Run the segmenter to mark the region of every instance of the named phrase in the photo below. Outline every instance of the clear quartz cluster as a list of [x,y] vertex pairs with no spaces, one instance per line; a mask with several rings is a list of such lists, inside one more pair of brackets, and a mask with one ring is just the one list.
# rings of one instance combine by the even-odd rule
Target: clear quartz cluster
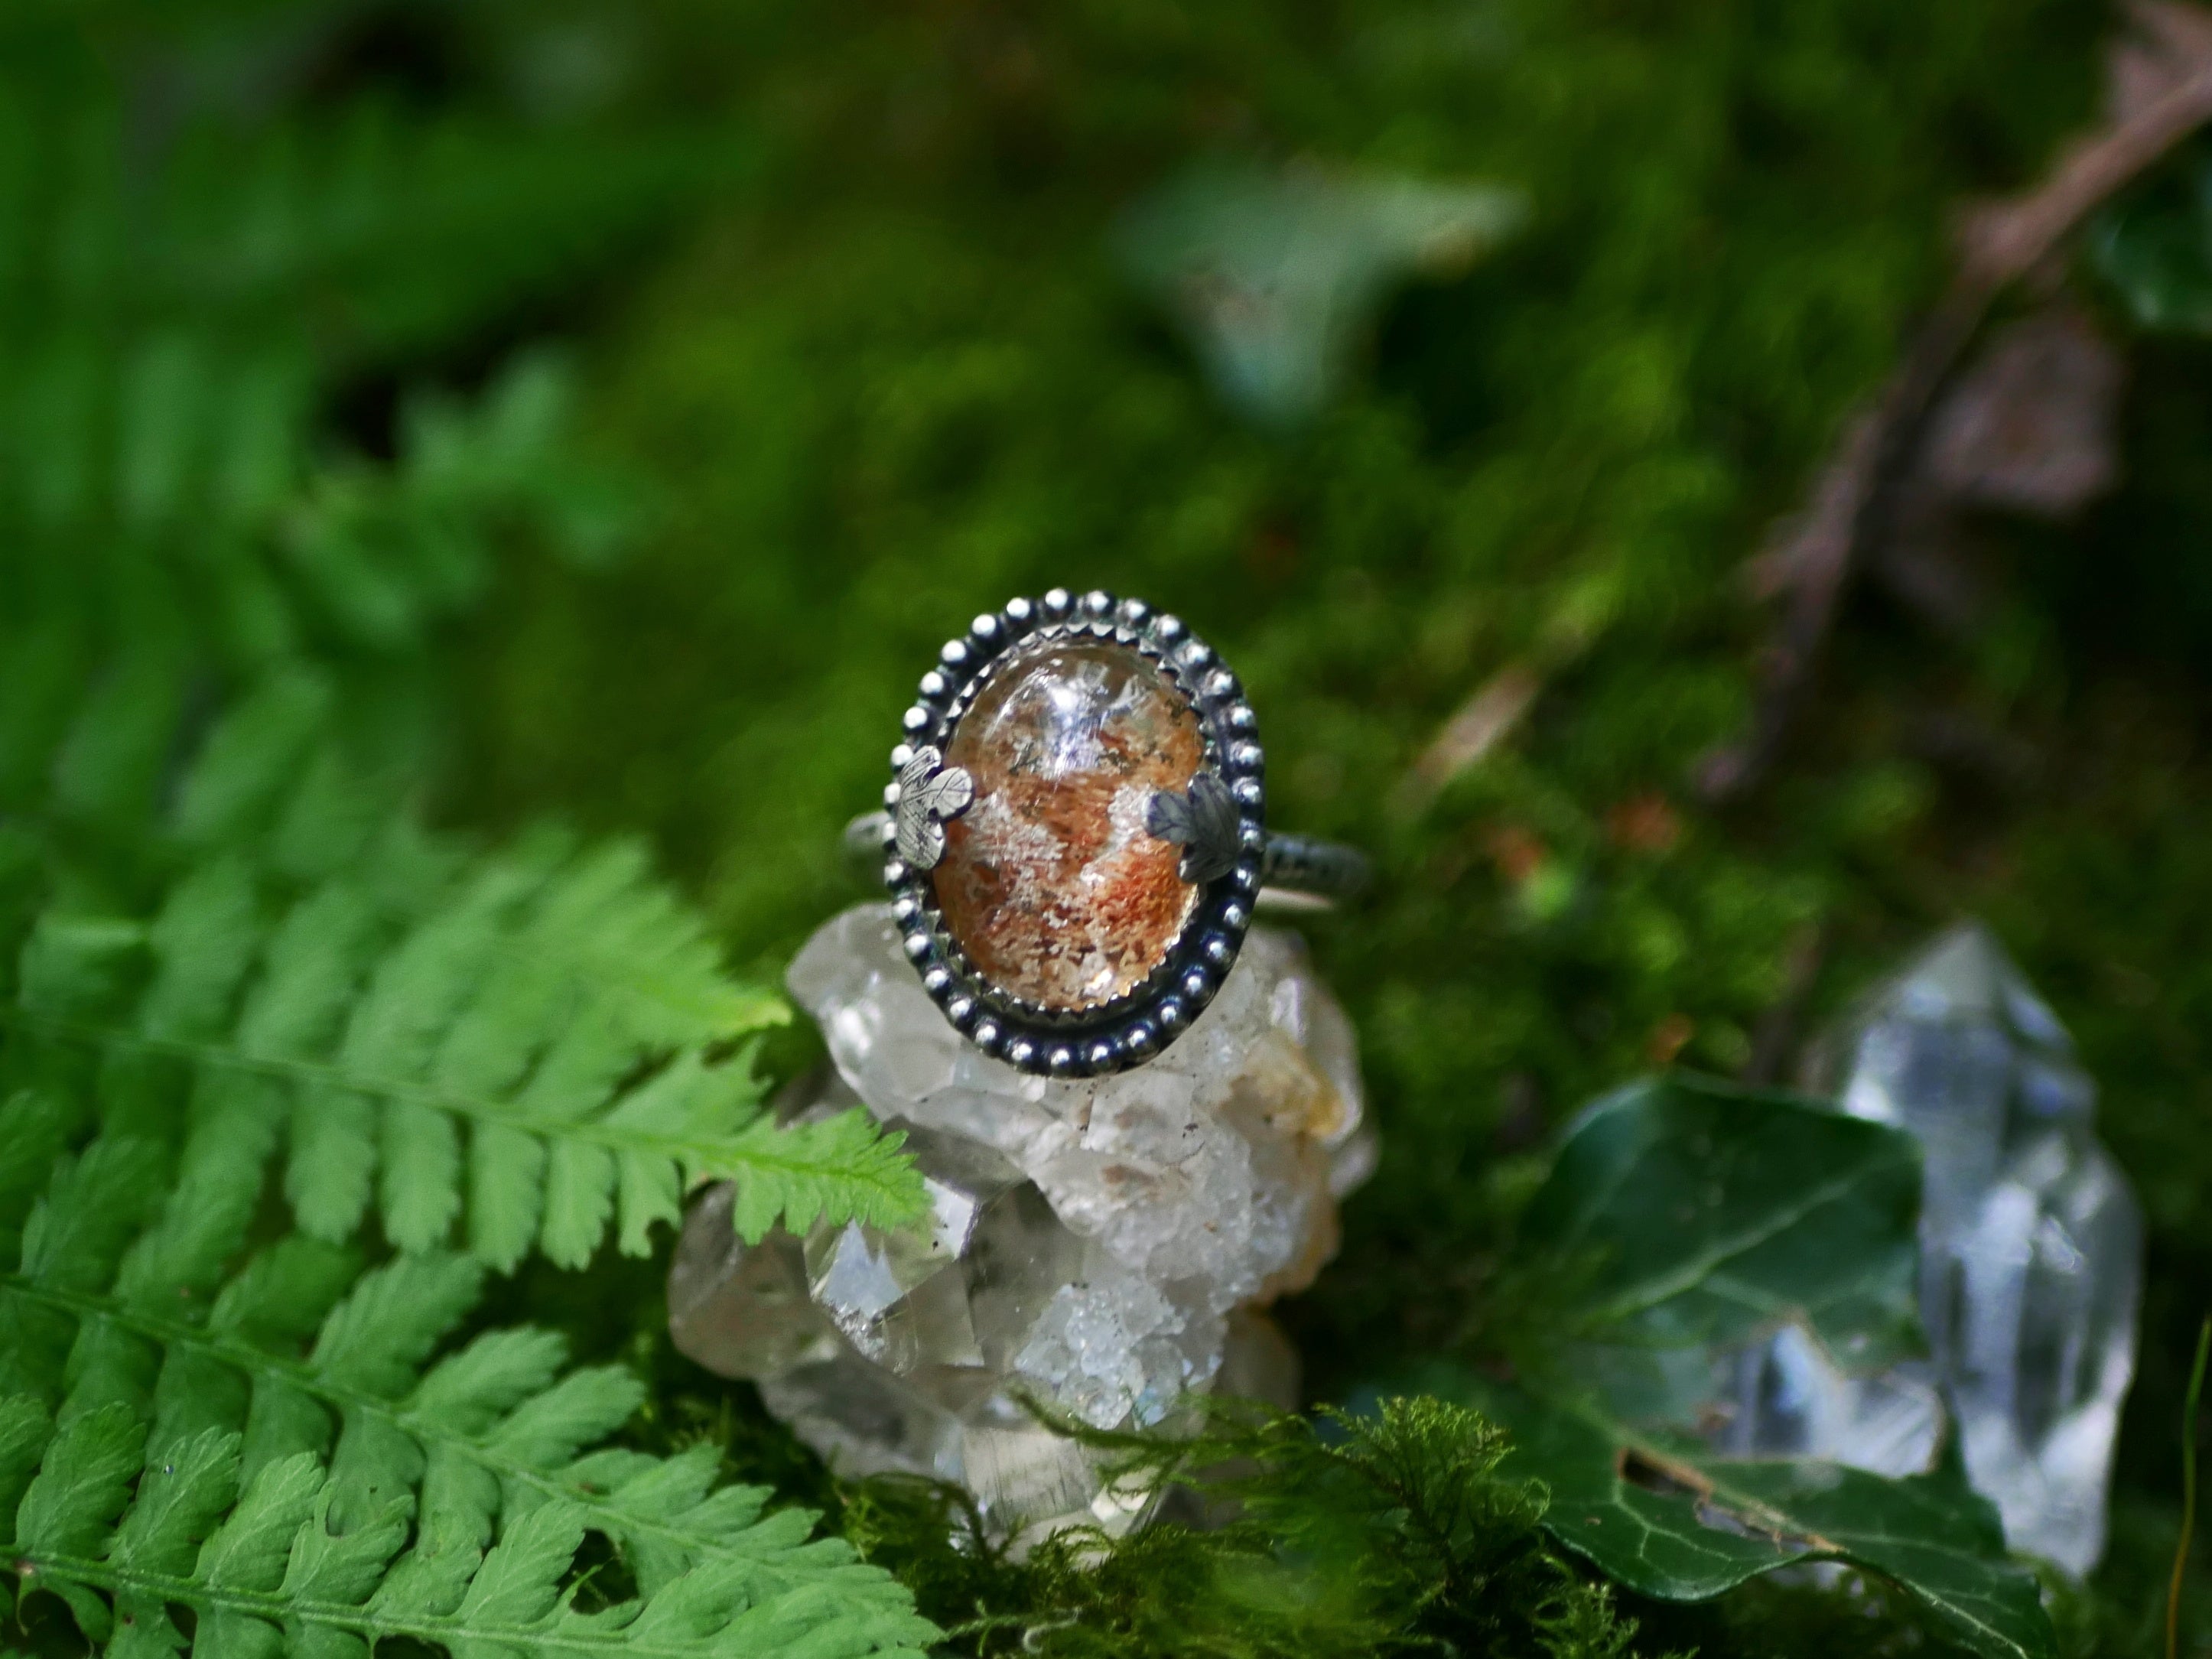
[[1936,1462],[1948,1416],[1971,1482],[1998,1506],[2010,1545],[2084,1575],[2103,1553],[2106,1492],[2119,1408],[2131,1377],[2142,1249],[2141,1215],[2124,1176],[2093,1134],[2094,1091],[2065,1031],[1983,927],[1969,921],[1944,934],[1814,1052],[1807,1080],[1851,1114],[1908,1129],[1925,1152],[1919,1301],[1930,1355],[1870,1376],[1851,1375],[1801,1328],[1786,1327],[1763,1345],[1724,1358],[1723,1449],[1749,1456],[1824,1456],[1889,1475],[1921,1472]]
[[951,1028],[917,982],[884,906],[860,906],[822,927],[793,963],[788,984],[823,1030],[835,1067],[792,1106],[802,1119],[862,1106],[905,1134],[928,1188],[927,1224],[890,1233],[856,1224],[743,1245],[732,1236],[728,1189],[709,1189],[690,1214],[668,1280],[672,1332],[679,1348],[718,1373],[756,1379],[769,1406],[842,1474],[912,1471],[965,1485],[996,1530],[1025,1539],[1073,1522],[1124,1528],[1143,1513],[1150,1495],[1111,1488],[1083,1445],[1044,1426],[1024,1399],[1103,1430],[1163,1425],[1186,1395],[1222,1388],[1294,1404],[1296,1359],[1257,1308],[1309,1282],[1335,1247],[1336,1200],[1371,1168],[1352,1030],[1291,934],[1255,928],[1216,999],[1182,1038],[1149,1064],[1111,1076],[1066,1081],[1028,1076],[980,1052]]

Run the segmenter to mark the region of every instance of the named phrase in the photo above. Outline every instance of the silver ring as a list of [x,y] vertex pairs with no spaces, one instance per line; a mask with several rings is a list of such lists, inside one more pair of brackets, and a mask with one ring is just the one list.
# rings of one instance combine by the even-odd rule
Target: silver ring
[[946,642],[904,716],[884,808],[847,826],[847,848],[879,864],[905,953],[945,1018],[984,1050],[1026,1072],[1063,1078],[1117,1072],[1152,1059],[1190,1026],[1232,967],[1263,889],[1334,899],[1364,884],[1367,860],[1348,847],[1265,830],[1263,757],[1253,712],[1235,675],[1178,620],[1137,600],[1056,590],[975,617],[966,635]]

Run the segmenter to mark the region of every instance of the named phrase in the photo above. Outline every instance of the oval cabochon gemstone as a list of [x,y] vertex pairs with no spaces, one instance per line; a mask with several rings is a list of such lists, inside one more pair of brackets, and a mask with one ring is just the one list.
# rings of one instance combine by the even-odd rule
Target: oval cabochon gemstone
[[946,826],[946,850],[931,874],[945,927],[981,973],[1011,994],[1048,1009],[1079,1012],[1130,993],[1165,962],[1199,898],[1199,890],[1179,878],[1180,849],[1146,830],[1146,810],[1154,791],[1187,789],[1205,759],[1198,714],[1152,661],[1127,646],[1086,641],[1037,642],[1003,660],[963,716],[945,752],[945,763],[966,769],[975,786],[972,805]]

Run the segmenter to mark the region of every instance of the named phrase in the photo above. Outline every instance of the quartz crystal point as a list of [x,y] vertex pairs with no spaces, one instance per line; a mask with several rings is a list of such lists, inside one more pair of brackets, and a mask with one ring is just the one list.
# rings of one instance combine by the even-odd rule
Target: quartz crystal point
[[842,1474],[915,1472],[966,1485],[995,1531],[1026,1541],[1071,1523],[1124,1529],[1148,1510],[1151,1494],[1111,1487],[1082,1444],[1043,1425],[1024,1401],[1103,1431],[1170,1425],[1184,1397],[1220,1389],[1295,1405],[1295,1356],[1257,1308],[1310,1282],[1336,1244],[1335,1201],[1372,1167],[1352,1030],[1291,935],[1255,928],[1212,1004],[1182,1039],[1151,1064],[1110,1076],[1065,1081],[1024,1075],[980,1052],[951,1027],[916,981],[884,907],[860,906],[821,928],[792,964],[789,988],[821,1024],[835,1067],[786,1103],[789,1115],[805,1119],[860,1106],[905,1135],[928,1190],[927,1220],[893,1233],[855,1224],[744,1244],[732,1235],[728,1189],[711,1188],[692,1207],[669,1277],[671,1330],[678,1348],[718,1373],[757,1380],[769,1406]]
[[2124,1176],[2092,1133],[2095,1094],[2065,1031],[1984,927],[1970,921],[1946,933],[1813,1053],[1806,1080],[1850,1113],[1911,1131],[1925,1152],[1919,1300],[1930,1354],[1872,1376],[1853,1376],[1802,1329],[1790,1326],[1759,1347],[1726,1358],[1724,1449],[1750,1456],[1826,1456],[1888,1475],[1920,1472],[1936,1462],[1949,1418],[1971,1482],[1998,1506],[2010,1545],[2082,1576],[2103,1553],[2108,1480],[2119,1407],[2131,1377],[2142,1246],[2140,1212]]

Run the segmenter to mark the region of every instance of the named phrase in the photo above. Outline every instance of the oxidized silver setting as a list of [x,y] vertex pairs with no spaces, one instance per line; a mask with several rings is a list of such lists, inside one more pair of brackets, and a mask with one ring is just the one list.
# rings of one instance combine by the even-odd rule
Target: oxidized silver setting
[[[983,1050],[1027,1073],[1063,1078],[1117,1073],[1154,1057],[1185,1031],[1217,992],[1239,953],[1267,866],[1263,752],[1240,681],[1183,623],[1136,599],[1057,589],[975,617],[966,635],[946,642],[902,720],[904,737],[890,755],[893,780],[885,791],[882,873],[907,957],[947,1019]],[[944,856],[945,825],[974,802],[973,780],[943,757],[962,716],[1007,653],[1033,641],[1091,637],[1133,648],[1150,660],[1198,715],[1205,746],[1202,768],[1186,791],[1157,793],[1147,807],[1146,829],[1183,847],[1178,873],[1203,891],[1161,965],[1145,981],[1111,1002],[1075,1012],[1046,1008],[1013,995],[981,973],[944,927],[929,872]],[[1358,856],[1335,848],[1352,870]]]

